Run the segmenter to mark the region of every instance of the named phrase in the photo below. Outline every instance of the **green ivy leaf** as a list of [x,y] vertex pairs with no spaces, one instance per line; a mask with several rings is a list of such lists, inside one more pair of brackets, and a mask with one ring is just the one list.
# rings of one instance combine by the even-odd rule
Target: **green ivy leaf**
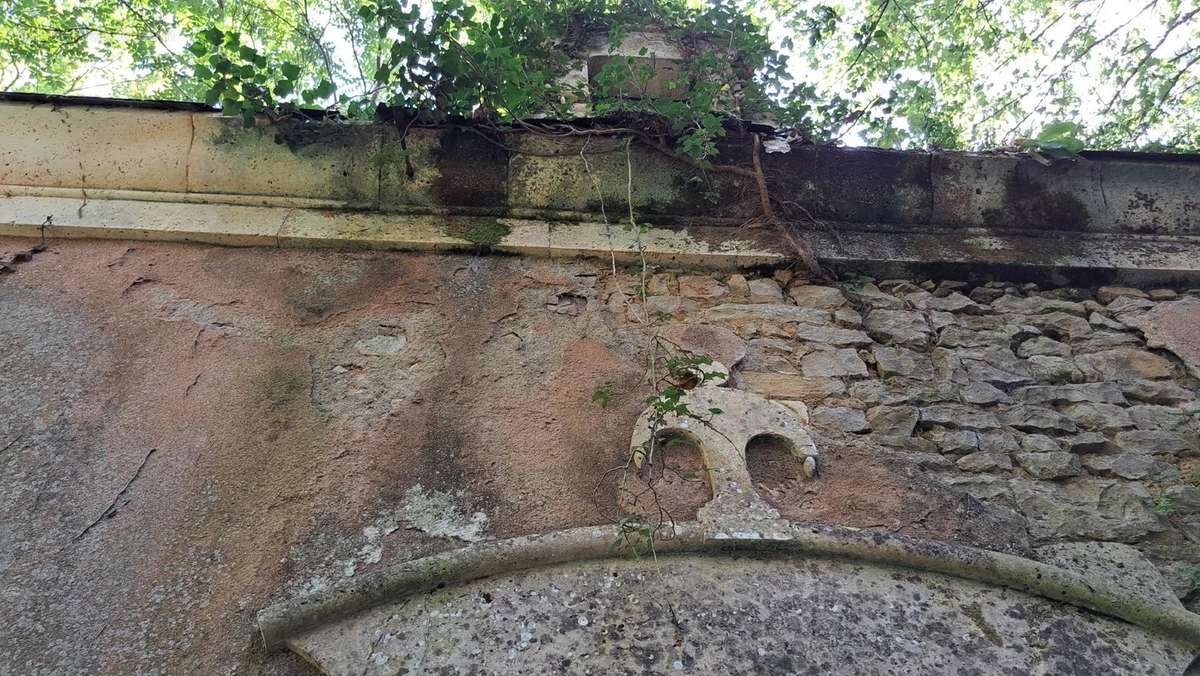
[[220,45],[224,38],[224,33],[219,28],[211,27],[201,32],[199,35],[205,39],[210,45]]
[[313,91],[314,97],[317,99],[325,99],[332,95],[335,91],[335,86],[327,80],[323,79]]
[[300,67],[291,63],[283,63],[280,67],[281,74],[288,80],[294,81],[299,78],[301,71]]

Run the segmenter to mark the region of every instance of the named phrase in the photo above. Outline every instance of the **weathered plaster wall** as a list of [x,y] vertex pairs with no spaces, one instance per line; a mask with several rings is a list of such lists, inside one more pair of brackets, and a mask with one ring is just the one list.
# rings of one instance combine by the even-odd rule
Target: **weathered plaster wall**
[[[1037,542],[1086,539],[1132,542],[1160,565],[1174,592],[1195,608],[1199,529],[1196,369],[1160,346],[1187,347],[1161,328],[1194,326],[1196,294],[1159,290],[1038,289],[999,282],[975,287],[944,281],[846,279],[840,286],[815,286],[781,273],[760,275],[651,270],[642,287],[640,271],[591,262],[484,256],[225,248],[160,243],[60,241],[0,278],[0,529],[0,609],[13,629],[0,635],[4,665],[21,673],[172,671],[290,672],[301,668],[285,655],[262,656],[253,646],[252,617],[266,602],[474,540],[610,522],[623,512],[604,471],[620,464],[646,394],[647,361],[656,343],[706,353],[734,366],[739,387],[806,405],[822,455],[818,479],[804,482],[794,461],[769,444],[753,449],[748,461],[760,493],[790,518],[920,535],[1022,554]],[[659,486],[674,515],[688,519],[707,498],[708,488],[683,478],[699,467],[682,445],[670,457],[679,475]],[[591,399],[605,385],[613,392],[607,409]],[[0,250],[24,249],[30,242],[6,239]]]

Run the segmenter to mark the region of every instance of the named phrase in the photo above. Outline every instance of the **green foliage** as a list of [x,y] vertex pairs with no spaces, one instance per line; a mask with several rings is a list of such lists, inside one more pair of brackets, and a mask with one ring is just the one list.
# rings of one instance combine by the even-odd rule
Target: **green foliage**
[[694,419],[703,424],[710,422],[713,416],[721,414],[722,410],[718,408],[710,408],[701,412],[691,410],[685,399],[688,390],[708,382],[726,377],[725,372],[712,367],[713,361],[710,357],[686,356],[672,356],[664,363],[670,383],[645,400],[651,412],[649,423],[651,433],[642,448],[634,449],[634,461],[654,462],[657,440],[657,434],[670,416]]
[[602,408],[608,408],[613,392],[613,385],[610,383],[605,383],[594,390],[591,397],[591,401],[598,404]]
[[638,558],[647,554],[654,554],[654,547],[657,528],[649,523],[641,516],[633,515],[622,518],[618,523],[617,537],[610,547],[610,552],[614,555],[626,554],[631,558]]
[[[1100,0],[863,0],[770,0],[764,3],[722,0],[390,0],[7,0],[0,11],[0,89],[210,101],[246,119],[259,110],[285,115],[298,105],[335,109],[352,118],[371,118],[381,105],[418,111],[424,121],[476,115],[500,122],[518,122],[541,116],[564,119],[581,100],[617,124],[634,125],[655,138],[674,139],[676,150],[693,158],[713,158],[729,118],[775,120],[814,143],[847,141],[892,147],[982,148],[1019,145],[1050,158],[1075,152],[1075,147],[1200,150],[1200,9],[1192,2],[1116,3]],[[685,66],[667,81],[653,81],[650,52],[608,60],[589,89],[581,79],[562,79],[585,62],[589,41],[601,35],[611,48],[642,28],[659,32],[686,49]],[[1057,121],[1081,125],[1068,135],[1038,133]]]
[[1159,494],[1154,500],[1152,509],[1157,516],[1166,518],[1174,512],[1174,504],[1172,499],[1168,496],[1164,494]]
[[[1070,136],[1089,148],[1200,149],[1200,8],[1193,2],[1112,3],[1105,0],[869,0],[863,2],[768,0],[773,11],[792,28],[796,59],[808,66],[810,74],[787,103],[790,121],[812,138],[856,136],[869,143],[890,147],[992,148],[1039,136],[1037,131],[1060,119],[1083,125]],[[1073,143],[1057,148],[1048,140],[1047,156],[1073,153]]]
[[[245,44],[239,31],[224,31],[214,26],[200,32],[187,50],[196,58],[192,68],[194,76],[209,84],[203,99],[210,105],[220,105],[224,114],[242,117],[247,126],[253,126],[256,114],[266,112],[276,112],[291,106],[282,102],[292,98],[297,91],[302,70],[298,65],[288,62],[275,62],[251,46]],[[307,105],[333,94],[333,84],[324,79],[315,87],[301,92],[302,99]]]
[[1034,139],[1024,141],[1022,145],[1027,151],[1053,159],[1066,159],[1077,155],[1084,147],[1084,143],[1079,137],[1083,132],[1082,126],[1076,123],[1068,122],[1056,122],[1049,125]]
[[[100,94],[110,90],[114,96],[202,101],[212,83],[191,71],[198,58],[188,49],[189,41],[210,26],[252,37],[252,46],[272,62],[300,63],[306,79],[324,70],[320,36],[308,20],[303,0],[268,2],[235,0],[8,0],[0,5],[0,89],[63,94]],[[322,0],[322,7],[335,15],[331,25],[341,25],[337,18],[345,7],[356,4],[357,0]]]

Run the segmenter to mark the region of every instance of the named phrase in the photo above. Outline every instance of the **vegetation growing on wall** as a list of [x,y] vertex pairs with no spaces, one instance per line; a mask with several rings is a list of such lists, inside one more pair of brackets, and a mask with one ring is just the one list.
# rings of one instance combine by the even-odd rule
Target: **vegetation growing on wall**
[[[708,91],[723,112],[770,115],[811,142],[847,141],[892,147],[990,148],[1034,140],[1051,121],[1079,123],[1078,137],[1088,148],[1200,149],[1200,6],[1176,0],[1125,3],[1114,0],[771,0],[765,3],[723,0],[471,0],[467,2],[384,0],[11,0],[0,6],[0,89],[200,100],[213,97],[214,51],[229,59],[232,71],[220,74],[247,83],[249,99],[337,108],[350,115],[370,115],[375,104],[397,105],[392,99],[402,89],[404,104],[441,111],[474,110],[471,99],[497,114],[518,116],[548,104],[556,84],[543,77],[591,29],[652,25],[723,36],[738,47],[744,58],[731,64],[705,45],[693,52],[699,68],[731,69],[756,84],[747,92]],[[239,102],[236,89],[216,92],[216,102]],[[426,57],[440,53],[451,57],[433,65]],[[195,41],[208,51],[198,55],[187,48]],[[205,39],[210,29],[221,31],[219,39]],[[663,110],[675,121],[680,109]],[[730,93],[741,98],[729,108]]]

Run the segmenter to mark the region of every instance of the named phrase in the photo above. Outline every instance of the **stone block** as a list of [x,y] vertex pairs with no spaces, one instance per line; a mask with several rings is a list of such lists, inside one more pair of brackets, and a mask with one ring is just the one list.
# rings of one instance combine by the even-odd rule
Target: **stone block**
[[1195,439],[1175,432],[1137,429],[1139,430],[1125,430],[1117,433],[1113,440],[1116,446],[1123,451],[1127,452],[1151,455],[1166,455],[1170,456],[1187,455],[1192,455],[1197,452]]
[[931,380],[934,376],[933,364],[929,356],[915,351],[900,347],[873,346],[871,350],[879,373],[882,377],[890,377],[895,376],[923,380]]
[[811,285],[795,285],[788,288],[788,295],[797,306],[804,308],[829,309],[835,309],[846,304],[847,300],[842,291],[834,287]]
[[979,451],[960,457],[955,464],[959,469],[969,472],[985,472],[999,470],[1007,471],[1013,468],[1011,460],[1007,454],[992,452]]
[[60,107],[2,102],[0,106],[1,128],[20,133],[0,133],[0,184],[49,187],[176,192],[188,192],[188,161],[192,138],[192,112],[150,113],[143,110],[100,107]]
[[917,312],[897,310],[876,309],[868,313],[864,321],[864,328],[871,337],[882,343],[923,350],[928,345],[931,333],[930,328],[923,315]]
[[1035,406],[1019,405],[1010,409],[1003,414],[1003,419],[1006,424],[1026,433],[1067,434],[1077,432],[1077,426],[1072,420],[1051,409]]
[[463,207],[488,213],[499,213],[508,205],[508,156],[500,140],[491,140],[459,128],[437,129],[409,129],[401,141],[399,130],[389,126],[380,129],[381,150],[375,163],[380,179],[380,208],[384,210],[400,210],[413,207]]
[[919,419],[919,413],[917,407],[907,406],[880,406],[867,410],[867,418],[873,432],[878,438],[888,441],[902,441],[912,436]]
[[812,424],[839,430],[850,433],[863,433],[871,430],[863,412],[853,409],[842,407],[817,407],[813,409],[811,418]]
[[828,350],[815,350],[802,358],[801,365],[804,375],[812,377],[826,377],[865,376],[869,374],[867,368],[855,349],[849,348]]
[[811,377],[790,374],[768,373],[743,373],[740,378],[743,388],[772,399],[800,400],[810,405],[821,401],[830,396],[844,394],[845,386],[841,381],[833,378]]
[[1078,457],[1071,453],[1065,452],[1038,452],[1034,453],[1019,453],[1015,454],[1018,464],[1032,476],[1042,480],[1055,480],[1079,475],[1082,471]]
[[1127,348],[1122,348],[1078,356],[1074,360],[1087,377],[1093,380],[1146,379],[1162,379],[1171,377],[1173,370],[1171,362],[1165,358],[1147,351]]
[[377,163],[381,147],[381,126],[366,124],[341,124],[295,121],[272,124],[262,121],[252,128],[245,128],[241,119],[198,114],[194,116],[195,137],[188,164],[189,191],[198,192],[326,200],[358,206],[377,206],[379,196],[379,171]]

